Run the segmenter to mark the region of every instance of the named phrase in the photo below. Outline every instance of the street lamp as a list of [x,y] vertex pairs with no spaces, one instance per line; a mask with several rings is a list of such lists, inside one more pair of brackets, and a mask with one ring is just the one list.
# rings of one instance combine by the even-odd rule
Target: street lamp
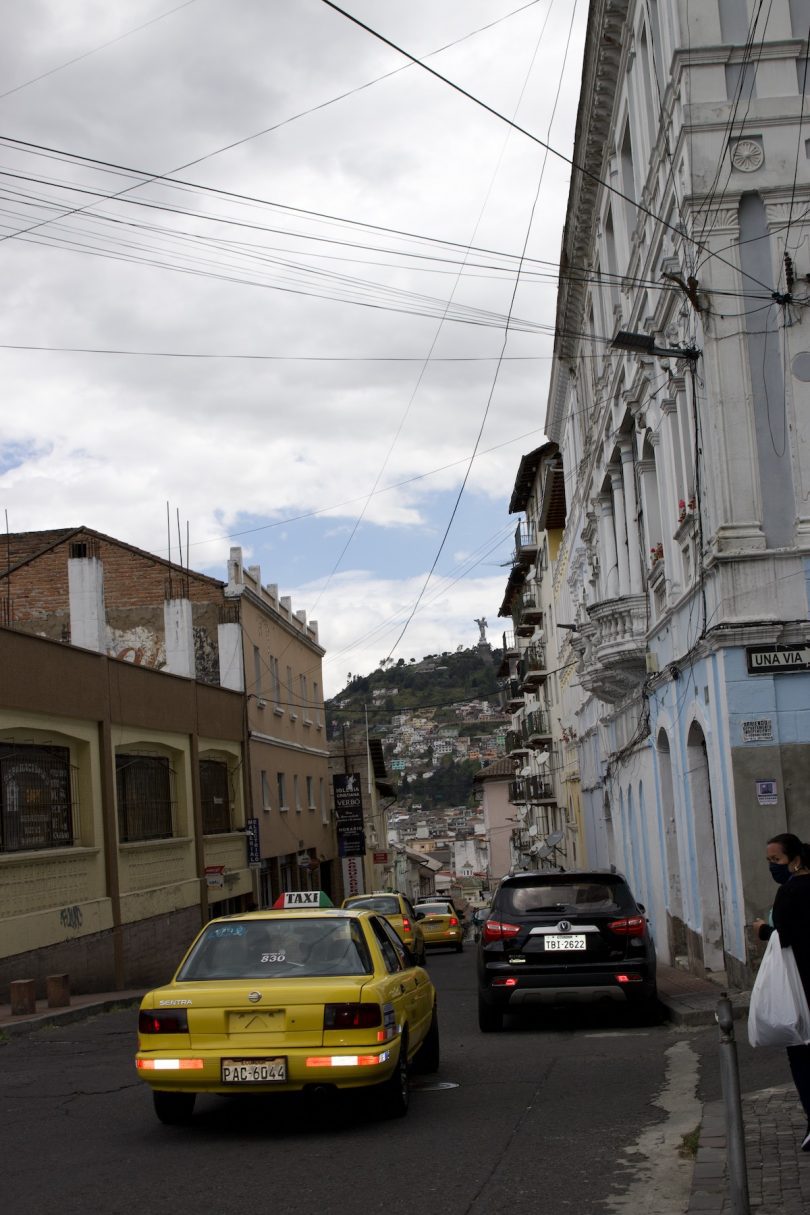
[[656,345],[653,337],[648,334],[619,330],[611,342],[611,348],[614,349],[648,354],[660,357],[680,358],[695,361],[699,358],[702,352],[695,347],[673,348],[663,348]]

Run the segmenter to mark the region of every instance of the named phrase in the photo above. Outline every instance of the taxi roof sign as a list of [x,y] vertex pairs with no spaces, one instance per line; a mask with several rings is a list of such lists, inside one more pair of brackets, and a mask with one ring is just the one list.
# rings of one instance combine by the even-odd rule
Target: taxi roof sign
[[273,904],[273,909],[306,908],[316,908],[331,907],[335,905],[325,892],[319,890],[288,891],[281,894]]

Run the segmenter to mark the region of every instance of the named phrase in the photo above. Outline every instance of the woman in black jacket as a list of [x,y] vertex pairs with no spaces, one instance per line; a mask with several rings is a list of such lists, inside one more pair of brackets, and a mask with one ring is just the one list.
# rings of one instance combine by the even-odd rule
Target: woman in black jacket
[[[767,857],[773,878],[779,885],[771,914],[772,924],[757,919],[753,925],[761,940],[767,940],[774,930],[778,931],[780,946],[792,948],[804,990],[810,1005],[810,845],[804,844],[792,833],[783,833],[772,838],[767,845]],[[808,1129],[801,1146],[802,1151],[810,1152],[810,1044],[787,1047],[791,1071],[801,1103],[808,1118]]]

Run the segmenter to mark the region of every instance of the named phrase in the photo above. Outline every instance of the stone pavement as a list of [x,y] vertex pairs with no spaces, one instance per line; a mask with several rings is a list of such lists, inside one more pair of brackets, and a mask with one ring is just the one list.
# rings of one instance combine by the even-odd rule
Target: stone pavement
[[[743,1099],[751,1215],[810,1215],[810,1155],[798,1151],[807,1124],[792,1085],[746,1094]],[[687,1215],[732,1215],[728,1191],[725,1118],[722,1101],[705,1105]],[[676,968],[658,965],[659,995],[666,1019],[674,1025],[688,1027],[714,1025],[717,1004],[722,989],[718,984]],[[75,1020],[125,1006],[136,1009],[144,992],[123,991],[74,995],[68,1008],[49,1008],[44,1000],[38,1000],[36,1014],[12,1016],[9,1005],[0,1005],[0,1036],[27,1032]],[[747,1016],[749,992],[729,992],[736,1018]]]
[[[806,1215],[810,1210],[810,1155],[799,1150],[808,1123],[791,1084],[744,1094],[742,1099],[750,1206],[751,1215]],[[723,1102],[705,1104],[687,1215],[732,1215],[728,1189],[726,1125]]]

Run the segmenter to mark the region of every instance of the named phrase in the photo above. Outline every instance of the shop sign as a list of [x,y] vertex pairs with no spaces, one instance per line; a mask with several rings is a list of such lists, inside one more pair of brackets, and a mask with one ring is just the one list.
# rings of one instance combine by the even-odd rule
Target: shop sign
[[810,646],[767,645],[763,646],[746,647],[748,674],[772,674],[810,671]]
[[204,867],[204,872],[206,883],[209,888],[220,888],[224,887],[224,881],[225,865],[210,865]]
[[759,742],[773,742],[773,724],[772,719],[768,718],[759,719],[745,720],[741,722],[742,741],[746,743]]
[[261,866],[261,862],[259,832],[259,822],[258,818],[248,818],[246,821],[246,831],[248,862],[251,867],[256,866]]

